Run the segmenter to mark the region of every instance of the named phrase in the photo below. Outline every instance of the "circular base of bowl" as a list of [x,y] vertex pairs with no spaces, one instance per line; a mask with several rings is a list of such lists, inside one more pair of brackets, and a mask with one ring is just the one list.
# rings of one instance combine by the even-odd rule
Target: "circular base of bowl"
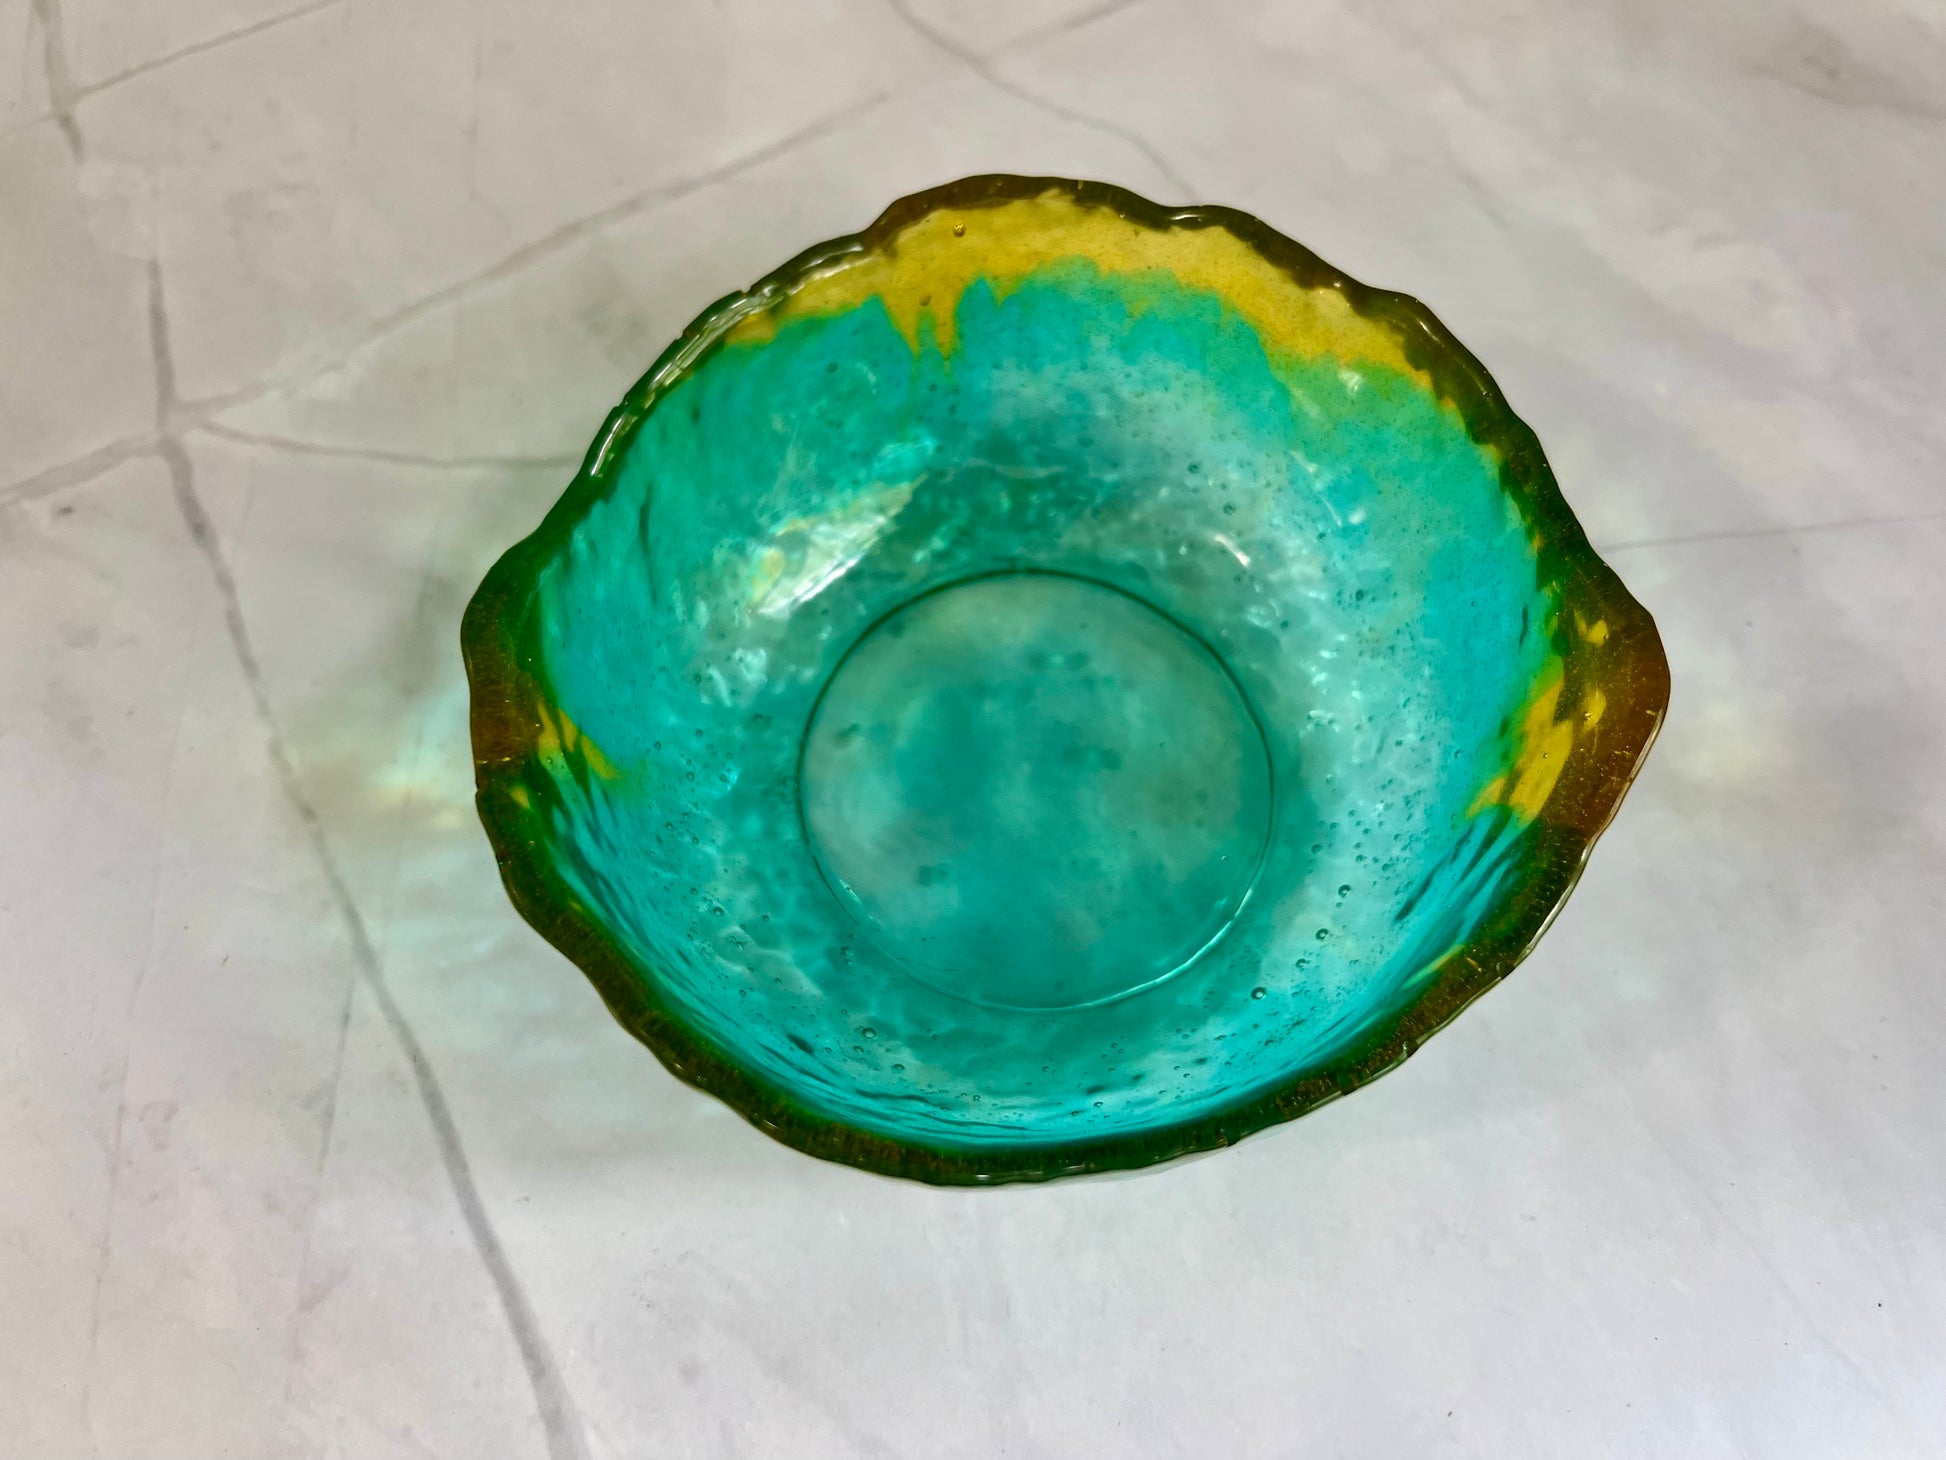
[[799,762],[799,802],[805,837],[829,887],[875,946],[908,974],[933,989],[988,1007],[1046,1010],[1094,1005],[1150,987],[1187,967],[1222,938],[1250,894],[1269,840],[1273,798],[1272,766],[1257,719],[1231,673],[1205,642],[1153,607],[1114,587],[1054,572],[1017,571],[964,580],[921,594],[879,620],[844,656],[819,695],[806,727]]

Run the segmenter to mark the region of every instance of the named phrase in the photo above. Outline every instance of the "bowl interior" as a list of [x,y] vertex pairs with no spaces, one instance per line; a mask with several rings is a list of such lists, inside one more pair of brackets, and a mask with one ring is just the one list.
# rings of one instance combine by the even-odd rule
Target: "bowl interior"
[[1481,438],[1422,363],[1408,328],[1354,308],[1345,288],[1303,284],[1228,226],[1147,220],[1056,187],[1042,193],[920,208],[873,240],[806,260],[701,322],[590,459],[594,485],[559,513],[504,616],[532,741],[501,778],[520,816],[519,842],[664,1020],[782,1107],[895,1145],[967,1156],[1142,1137],[1235,1109],[1353,1049],[1400,1013],[1520,889],[1527,832],[1601,707],[1575,675],[1572,589],[1535,517],[1505,486],[1506,449]]

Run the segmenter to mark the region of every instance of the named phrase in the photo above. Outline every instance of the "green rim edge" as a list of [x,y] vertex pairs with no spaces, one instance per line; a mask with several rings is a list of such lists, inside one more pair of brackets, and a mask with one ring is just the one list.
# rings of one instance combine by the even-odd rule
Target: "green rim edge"
[[[1653,620],[1593,549],[1561,494],[1534,433],[1516,416],[1481,363],[1416,298],[1360,284],[1248,214],[1215,205],[1168,210],[1112,184],[1058,178],[982,174],[899,199],[864,231],[816,245],[743,291],[717,301],[693,321],[610,413],[571,483],[535,531],[502,554],[464,611],[460,640],[469,682],[478,810],[513,905],[531,926],[586,973],[617,1020],[680,1079],[720,1099],[766,1134],[806,1154],[886,1175],[941,1185],[988,1185],[1138,1168],[1221,1147],[1314,1110],[1395,1068],[1522,961],[1558,913],[1648,753],[1666,713],[1670,684],[1667,660]],[[1447,955],[1414,1002],[1327,1062],[1213,1114],[1131,1135],[974,1152],[898,1140],[823,1117],[774,1085],[747,1073],[680,1021],[610,943],[522,830],[526,814],[507,796],[513,774],[541,729],[517,691],[527,679],[515,636],[536,572],[605,493],[636,431],[662,393],[689,372],[735,323],[778,302],[806,277],[846,257],[873,250],[934,209],[992,207],[1054,191],[1152,228],[1224,227],[1306,288],[1336,288],[1358,314],[1394,330],[1410,363],[1428,374],[1440,398],[1455,407],[1475,441],[1499,451],[1501,484],[1539,538],[1539,577],[1561,593],[1554,643],[1565,670],[1564,703],[1578,703],[1582,686],[1599,684],[1609,704],[1595,733],[1579,738],[1555,790],[1527,834],[1513,893],[1467,944]],[[1569,610],[1610,625],[1599,648],[1572,635]]]

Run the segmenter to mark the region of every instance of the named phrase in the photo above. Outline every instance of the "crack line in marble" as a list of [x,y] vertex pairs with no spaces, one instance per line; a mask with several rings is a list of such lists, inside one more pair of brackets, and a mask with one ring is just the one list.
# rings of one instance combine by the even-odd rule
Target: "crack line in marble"
[[153,431],[125,437],[39,471],[0,488],[0,509],[83,484],[130,460],[155,453],[158,437]]
[[545,455],[463,455],[447,456],[319,442],[246,431],[213,420],[186,429],[229,441],[297,455],[426,468],[458,470],[507,468],[516,469],[557,470],[579,466],[583,453],[565,453]]
[[1823,105],[1847,111],[1869,113],[1932,125],[1946,119],[1946,108],[1934,107],[1902,97],[1851,97],[1840,95],[1776,71],[1760,68],[1749,68],[1744,73],[1758,80],[1779,86]]
[[[127,998],[128,1028],[123,1044],[117,1102],[107,1153],[107,1185],[104,1197],[101,1236],[97,1249],[96,1270],[91,1295],[79,1407],[83,1425],[93,1442],[92,1405],[106,1278],[114,1243],[115,1220],[119,1206],[124,1136],[134,1052],[135,1018],[141,994],[154,968],[159,927],[162,850],[158,844],[154,854],[149,891],[150,915],[142,962]],[[176,767],[173,753],[161,803],[166,807],[173,795]],[[186,703],[178,718],[176,744],[180,746],[183,722],[190,712]]]
[[1041,95],[1008,78],[994,67],[993,63],[918,17],[909,7],[907,0],[885,0],[886,5],[919,37],[954,60],[993,87],[1049,115],[1075,123],[1101,135],[1112,136],[1137,150],[1178,193],[1180,204],[1195,203],[1195,190],[1143,135],[1115,122],[1078,110]]
[[[1462,71],[1410,27],[1388,27],[1378,18],[1349,13],[1344,17],[1351,26],[1359,27],[1402,57],[1413,55],[1451,89],[1452,95],[1472,112],[1475,125],[1505,133],[1508,129],[1498,112],[1489,107]],[[1440,136],[1446,165],[1483,214],[1504,232],[1511,234],[1516,231],[1495,189],[1472,163],[1473,148],[1455,146],[1451,126],[1444,126]]]
[[[1716,372],[1729,377],[1746,368],[1794,386],[1800,384],[1795,367],[1780,363],[1775,353],[1749,343],[1707,321],[1681,301],[1667,298],[1654,281],[1631,274],[1621,253],[1599,249],[1588,241],[1586,228],[1550,210],[1534,211],[1534,200],[1552,195],[1521,173],[1536,168],[1556,179],[1573,175],[1580,161],[1561,152],[1558,139],[1536,132],[1517,111],[1509,111],[1506,98],[1483,89],[1415,29],[1363,14],[1346,14],[1347,22],[1390,47],[1398,55],[1413,54],[1450,87],[1452,97],[1464,108],[1462,116],[1438,115],[1447,164],[1483,209],[1531,255],[1534,240],[1574,252],[1593,274],[1629,296],[1634,305],[1651,310],[1668,328],[1670,338],[1693,344],[1692,363],[1708,372],[1721,352],[1735,363]],[[1502,171],[1512,168],[1508,186],[1496,188],[1474,158],[1499,159]],[[1494,196],[1527,210],[1517,226]],[[1464,145],[1456,144],[1462,120],[1487,139],[1474,136]]]
[[822,117],[799,130],[718,167],[650,189],[575,220],[510,253],[478,273],[426,294],[369,324],[357,338],[330,357],[297,364],[288,374],[272,373],[237,389],[198,399],[173,399],[166,404],[162,428],[124,437],[0,486],[0,508],[79,484],[130,458],[156,452],[163,433],[180,436],[217,426],[213,417],[275,396],[296,394],[393,333],[482,287],[516,275],[527,266],[640,213],[681,199],[784,155],[884,103],[892,93],[881,91]]
[[[277,28],[321,11],[341,5],[344,0],[311,0],[311,2],[280,14],[268,17],[235,30],[225,32],[135,64],[100,80],[75,88],[72,93],[75,102],[94,98],[133,79],[167,68],[177,62]],[[37,4],[53,4],[56,0],[36,0]]]
[[486,27],[484,17],[484,0],[475,0],[472,7],[473,37],[468,119],[464,131],[468,198],[479,202],[479,135],[481,119],[481,98],[484,80]]
[[1848,529],[1921,523],[1946,519],[1946,509],[1927,512],[1880,516],[1862,516],[1832,521],[1790,525],[1774,525],[1737,529],[1707,530],[1658,538],[1616,543],[1592,544],[1599,553],[1606,554],[1644,549],[1680,546],[1707,541],[1731,541],[1807,535]]
[[[312,1199],[306,1212],[296,1273],[297,1306],[287,1336],[283,1385],[278,1414],[289,1416],[299,1372],[300,1347],[304,1334],[304,1322],[347,1277],[346,1269],[332,1274],[314,1291],[308,1286],[317,1219],[330,1152],[329,1139],[320,1142]],[[455,509],[450,505],[439,516],[419,578],[420,584],[409,633],[416,636],[428,630],[445,518]],[[426,794],[423,775],[430,732],[427,716],[418,716],[406,761],[410,786],[409,802],[419,802]],[[331,1123],[335,1125],[338,1089],[353,1007],[350,997],[344,1006],[338,1064],[334,1072],[330,1102]],[[397,889],[399,860],[395,859],[386,880]],[[392,907],[389,903],[380,915],[381,925],[390,928]],[[383,952],[375,949],[375,959],[382,962]],[[354,980],[349,991],[354,996],[357,986]]]
[[881,104],[890,95],[881,91],[827,115],[790,134],[714,168],[641,191],[600,210],[577,218],[518,248],[481,271],[422,296],[373,322],[355,344],[319,371],[285,389],[297,390],[373,343],[407,325],[490,284],[501,281],[579,241],[595,235],[646,210],[675,201],[779,157]]
[[238,390],[178,403],[179,412],[192,424],[200,424],[214,416],[278,394],[290,395],[302,390],[400,329],[489,285],[503,281],[562,250],[652,209],[680,200],[778,158],[834,130],[887,101],[891,92],[878,92],[832,112],[795,131],[718,166],[647,189],[571,221],[514,250],[478,272],[427,293],[372,321],[355,339],[328,358],[293,368],[290,375],[271,375]]
[[41,30],[44,76],[50,111],[73,157],[78,160],[84,155],[84,141],[74,114],[74,105],[79,96],[69,72],[63,19],[58,0],[31,0],[33,14],[38,18]]
[[1149,0],[1105,0],[1105,2],[1066,18],[1032,29],[1001,44],[987,54],[987,59],[1023,54],[1045,42],[1080,31],[1123,11],[1145,4]]
[[[234,656],[265,734],[268,757],[280,787],[300,823],[346,933],[360,979],[371,994],[408,1065],[452,1192],[472,1241],[494,1287],[531,1385],[551,1460],[582,1460],[586,1453],[571,1402],[533,1308],[512,1267],[480,1196],[451,1107],[423,1046],[387,984],[370,934],[330,843],[322,818],[303,786],[270,703],[267,686],[241,606],[241,597],[215,528],[196,489],[193,466],[177,434],[166,424],[176,400],[173,359],[160,265],[152,258],[149,264],[150,331],[158,401],[158,450],[167,466],[178,511],[215,584]],[[325,1116],[320,1163],[328,1153],[335,1117],[351,1006],[349,986],[341,1017],[332,1092]]]

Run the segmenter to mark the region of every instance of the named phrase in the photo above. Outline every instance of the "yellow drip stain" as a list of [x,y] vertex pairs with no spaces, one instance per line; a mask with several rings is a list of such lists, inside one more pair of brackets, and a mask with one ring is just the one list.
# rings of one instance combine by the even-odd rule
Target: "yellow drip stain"
[[1577,734],[1592,730],[1605,711],[1606,697],[1600,690],[1593,690],[1583,699],[1578,724],[1572,712],[1566,717],[1557,716],[1565,682],[1562,661],[1557,657],[1550,659],[1536,679],[1520,725],[1517,749],[1510,770],[1487,783],[1473,802],[1469,815],[1493,805],[1504,805],[1525,822],[1537,818],[1554,791],[1573,750]]
[[1494,778],[1483,787],[1468,810],[1468,816],[1476,815],[1492,806],[1502,804],[1507,780],[1505,774]]
[[538,707],[541,729],[535,743],[535,755],[544,762],[565,762],[569,756],[578,757],[591,773],[603,780],[615,780],[619,773],[598,746],[583,733],[565,711],[540,703]]
[[849,257],[803,282],[779,305],[741,321],[726,334],[729,341],[758,343],[771,337],[780,323],[794,317],[839,315],[877,297],[915,353],[928,329],[942,354],[950,355],[956,340],[955,317],[960,298],[975,280],[985,280],[1000,299],[1037,270],[1065,260],[1082,259],[1117,277],[1165,273],[1187,288],[1216,295],[1244,319],[1273,356],[1335,359],[1348,366],[1384,366],[1429,387],[1430,378],[1409,363],[1393,331],[1358,314],[1335,287],[1305,288],[1243,241],[1219,226],[1150,228],[1101,205],[1084,205],[1056,190],[991,208],[939,210],[903,228],[882,250]]

